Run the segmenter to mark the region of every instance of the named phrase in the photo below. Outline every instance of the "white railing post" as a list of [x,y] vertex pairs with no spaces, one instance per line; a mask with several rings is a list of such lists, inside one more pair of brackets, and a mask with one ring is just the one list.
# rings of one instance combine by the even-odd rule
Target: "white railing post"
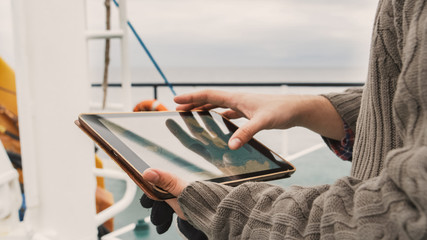
[[131,78],[129,60],[129,37],[128,32],[127,4],[127,0],[120,0],[119,5],[120,25],[123,35],[121,41],[121,75],[122,79],[123,97],[124,111],[132,111]]
[[[127,4],[126,0],[118,0],[119,8],[119,20],[120,30],[108,30],[86,31],[86,36],[87,40],[96,39],[118,38],[121,42],[121,75],[122,93],[122,104],[108,103],[107,102],[106,107],[107,111],[132,111],[131,81],[131,77],[129,61],[129,44],[127,12]],[[101,110],[101,103],[91,103],[91,109],[98,111]],[[111,7],[115,7],[115,4],[111,3]]]
[[41,0],[35,1],[13,0],[13,9],[16,55],[16,79],[22,155],[27,209],[24,221],[29,226],[33,237],[41,239],[82,240],[93,240],[97,238],[97,231],[95,223],[95,182],[92,171],[95,162],[93,146],[90,141],[73,123],[80,112],[89,112],[89,102],[90,86],[87,77],[87,68],[85,26],[85,1],[61,1]]

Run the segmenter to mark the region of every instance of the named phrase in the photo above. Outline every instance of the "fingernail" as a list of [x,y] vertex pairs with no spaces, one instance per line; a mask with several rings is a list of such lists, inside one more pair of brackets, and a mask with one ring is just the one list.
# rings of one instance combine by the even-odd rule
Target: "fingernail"
[[229,145],[230,149],[235,149],[239,148],[241,144],[241,140],[237,138],[234,138],[230,140]]
[[143,174],[142,173],[144,179],[154,184],[158,183],[159,179],[159,177],[158,173],[150,169],[148,169],[144,171]]

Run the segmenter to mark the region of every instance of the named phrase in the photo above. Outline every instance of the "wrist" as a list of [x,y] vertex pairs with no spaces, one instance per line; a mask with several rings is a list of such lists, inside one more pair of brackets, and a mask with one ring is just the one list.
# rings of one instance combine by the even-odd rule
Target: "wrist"
[[295,111],[295,115],[294,120],[295,126],[303,127],[308,128],[313,125],[314,122],[318,121],[321,116],[320,112],[323,112],[319,109],[324,108],[325,100],[328,101],[324,97],[311,95],[303,95],[298,97],[300,98]]
[[328,99],[322,96],[305,96],[301,101],[298,114],[297,113],[298,119],[298,126],[304,127],[318,133],[323,136],[338,140],[340,140],[345,136],[343,121],[341,117],[333,106]]

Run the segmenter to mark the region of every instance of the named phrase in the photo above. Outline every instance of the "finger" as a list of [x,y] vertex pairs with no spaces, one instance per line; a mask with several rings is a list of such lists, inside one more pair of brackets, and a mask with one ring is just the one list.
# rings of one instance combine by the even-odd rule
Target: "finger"
[[256,133],[263,129],[263,126],[257,119],[253,118],[245,124],[236,130],[236,131],[231,137],[228,143],[230,149],[235,150],[239,148],[244,144],[248,142]]
[[174,101],[179,104],[194,104],[198,106],[201,106],[206,104],[210,104],[215,105],[221,107],[226,107],[226,108],[230,107],[233,103],[231,99],[232,99],[232,94],[227,92],[216,90],[202,90],[204,91],[194,92],[196,93],[185,94],[178,96],[174,98]]
[[208,111],[210,110],[219,107],[216,105],[210,104],[206,104],[201,106],[200,106],[193,109],[193,110]]
[[193,104],[182,104],[177,106],[176,109],[178,111],[183,111],[198,110],[202,110],[207,111],[218,107],[218,106],[211,104],[195,104],[191,103]]
[[140,205],[141,203],[142,207],[147,208],[151,208],[153,206],[154,200],[151,199],[145,194],[144,193],[140,199]]
[[143,172],[142,177],[147,181],[161,188],[175,196],[179,196],[182,191],[187,185],[187,183],[183,180],[170,173],[158,169],[154,169],[148,168],[150,169],[147,169]]
[[177,106],[176,109],[178,111],[189,111],[194,109],[205,105],[206,104],[198,104],[193,103],[189,104],[182,104]]
[[233,110],[228,110],[226,111],[225,111],[221,113],[225,118],[232,119],[237,119],[245,116],[241,113]]

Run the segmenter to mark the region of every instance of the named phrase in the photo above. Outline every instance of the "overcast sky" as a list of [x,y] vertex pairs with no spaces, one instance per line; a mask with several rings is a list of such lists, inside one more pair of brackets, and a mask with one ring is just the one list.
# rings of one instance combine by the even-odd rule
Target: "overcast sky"
[[[128,17],[147,45],[161,66],[211,66],[215,67],[219,66],[316,67],[364,67],[367,63],[371,33],[377,2],[370,0],[211,0],[206,1],[186,0],[128,0]],[[13,46],[10,4],[11,0],[0,0],[0,57],[13,60]],[[88,29],[104,29],[104,13],[103,0],[87,0],[88,10]],[[133,36],[131,36],[131,64],[136,67],[152,65]],[[90,45],[91,64],[103,65],[103,41],[92,41]],[[112,57],[119,56],[117,39],[113,42]],[[118,21],[115,13],[113,17],[115,27]],[[119,62],[113,61],[113,65]]]

